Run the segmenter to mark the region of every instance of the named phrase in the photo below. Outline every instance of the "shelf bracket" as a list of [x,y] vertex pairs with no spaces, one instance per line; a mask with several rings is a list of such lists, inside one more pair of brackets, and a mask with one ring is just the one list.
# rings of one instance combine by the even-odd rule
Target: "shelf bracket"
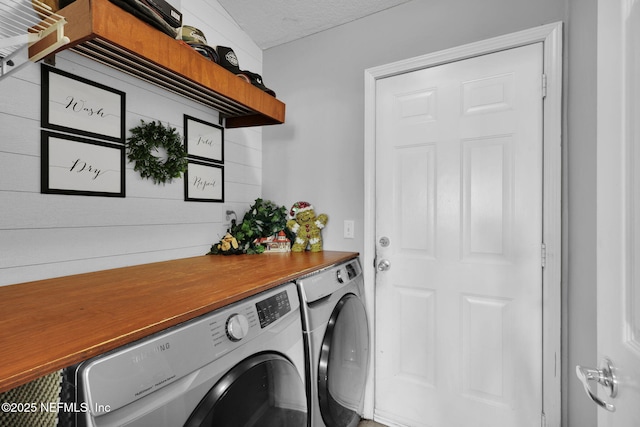
[[[0,0],[0,25],[3,29],[0,33],[0,79],[14,73],[31,62],[37,62],[71,41],[64,33],[64,27],[67,22],[64,17],[54,12],[51,7],[37,0]],[[29,52],[24,53],[27,48]]]
[[62,46],[68,44],[71,40],[66,36],[64,34],[64,27],[67,22],[65,18],[57,14],[53,14],[57,19],[49,26],[37,32],[28,32],[29,46],[33,46],[43,40],[51,34],[55,34],[55,41],[37,53],[29,57],[30,61],[37,62]]

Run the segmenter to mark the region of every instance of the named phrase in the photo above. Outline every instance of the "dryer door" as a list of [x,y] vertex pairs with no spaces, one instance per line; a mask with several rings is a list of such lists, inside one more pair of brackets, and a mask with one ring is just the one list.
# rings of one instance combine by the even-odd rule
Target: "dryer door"
[[318,391],[321,414],[326,425],[334,427],[344,427],[357,425],[362,412],[364,389],[367,372],[369,356],[369,333],[365,309],[361,300],[355,294],[347,294],[338,303],[334,309],[328,324],[322,345],[318,370]]
[[188,420],[185,427],[306,427],[307,423],[307,407],[304,384],[294,365],[283,356],[273,353],[263,353],[251,357],[238,364],[219,380],[213,388],[206,394]]

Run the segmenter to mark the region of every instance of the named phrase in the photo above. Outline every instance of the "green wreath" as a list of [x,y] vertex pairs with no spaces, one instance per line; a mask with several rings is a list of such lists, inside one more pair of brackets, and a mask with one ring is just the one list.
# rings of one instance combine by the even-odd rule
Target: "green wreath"
[[[127,139],[128,158],[131,162],[135,162],[134,170],[139,171],[143,178],[152,178],[155,184],[169,182],[174,178],[179,178],[187,169],[188,162],[181,138],[175,128],[165,127],[160,121],[147,123],[142,120],[140,125],[130,130],[132,136]],[[168,157],[164,162],[151,153],[159,147],[165,148]]]

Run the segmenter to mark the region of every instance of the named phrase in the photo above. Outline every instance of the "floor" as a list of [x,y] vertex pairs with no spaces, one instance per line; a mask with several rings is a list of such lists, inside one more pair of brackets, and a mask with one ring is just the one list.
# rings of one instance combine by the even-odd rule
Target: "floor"
[[358,425],[358,427],[386,427],[385,425],[369,420],[362,420]]

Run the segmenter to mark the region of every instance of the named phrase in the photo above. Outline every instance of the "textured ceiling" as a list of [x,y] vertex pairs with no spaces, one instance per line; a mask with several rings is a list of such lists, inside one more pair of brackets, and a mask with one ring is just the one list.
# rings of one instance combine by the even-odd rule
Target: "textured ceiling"
[[372,14],[409,1],[410,0],[217,0],[260,48],[266,49],[316,33]]

